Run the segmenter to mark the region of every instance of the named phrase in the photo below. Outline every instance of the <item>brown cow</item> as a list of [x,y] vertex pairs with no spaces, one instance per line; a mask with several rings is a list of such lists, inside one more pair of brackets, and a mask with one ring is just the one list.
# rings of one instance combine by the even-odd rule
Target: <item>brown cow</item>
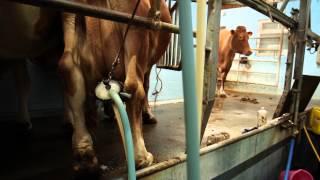
[[[72,142],[75,156],[79,161],[74,164],[74,171],[96,169],[98,162],[94,152],[92,139],[86,127],[94,118],[95,110],[95,101],[94,90],[96,86],[111,70],[111,65],[120,49],[126,27],[126,25],[106,20],[102,20],[90,17],[76,16],[72,14],[65,13],[63,16],[64,22],[64,33],[65,49],[62,57],[59,63],[59,69],[64,80],[65,94],[65,112],[74,129]],[[147,84],[151,68],[160,58],[166,49],[170,39],[170,35],[168,32],[149,30],[140,27],[132,26],[130,29],[124,45],[124,50],[120,56],[120,63],[115,70],[113,79],[123,82],[125,91],[132,94],[132,98],[125,104],[131,124],[133,135],[135,158],[136,163],[138,167],[144,167],[150,165],[153,161],[153,156],[146,149],[142,133],[142,115],[143,107],[146,107],[147,95]],[[107,1],[99,0],[94,1],[85,1],[85,3],[128,13],[132,13],[137,0],[111,0]],[[146,17],[150,14],[151,0],[141,0],[136,15]],[[160,19],[165,22],[171,22],[171,19],[168,8],[164,0],[161,0],[161,15]]]
[[244,55],[248,56],[252,54],[252,52],[248,42],[249,36],[251,36],[253,32],[247,32],[245,27],[243,26],[239,26],[235,29],[237,30],[233,30],[221,29],[220,32],[219,40],[218,61],[218,79],[220,82],[220,87],[218,90],[218,95],[222,97],[226,97],[226,94],[224,90],[224,84],[228,73],[231,67],[235,54],[236,53],[244,54]]

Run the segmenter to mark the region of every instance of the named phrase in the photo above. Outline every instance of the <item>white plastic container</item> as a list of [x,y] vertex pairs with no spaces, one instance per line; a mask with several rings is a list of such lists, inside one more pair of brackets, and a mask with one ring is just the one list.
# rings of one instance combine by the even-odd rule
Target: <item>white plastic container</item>
[[268,113],[266,109],[263,107],[261,107],[260,110],[257,111],[257,127],[263,126],[263,125],[267,124],[267,113]]

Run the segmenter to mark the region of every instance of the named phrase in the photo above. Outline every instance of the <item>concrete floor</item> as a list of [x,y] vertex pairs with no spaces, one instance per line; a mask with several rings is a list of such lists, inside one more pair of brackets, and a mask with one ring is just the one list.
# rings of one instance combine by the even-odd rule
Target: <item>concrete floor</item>
[[[0,151],[0,179],[5,180],[28,179],[33,180],[37,179],[56,180],[71,179],[72,175],[71,164],[72,164],[71,135],[62,128],[62,117],[50,117],[44,118],[33,119],[34,128],[30,134],[22,134],[13,122],[4,122],[0,124],[0,136],[2,140]],[[268,110],[269,120],[277,104],[279,97],[275,96],[258,94],[250,94],[231,92],[229,98],[217,98],[214,110],[212,112],[205,134],[204,140],[202,144],[204,146],[207,136],[219,132],[228,132],[232,138],[241,134],[243,128],[251,127],[256,125],[256,111],[263,106]],[[159,121],[157,125],[144,125],[144,133],[147,149],[154,154],[156,162],[158,162],[175,157],[184,152],[185,146],[185,137],[183,107],[183,102],[163,105],[155,106],[154,112]],[[93,132],[93,138],[95,142],[99,161],[107,168],[101,179],[108,179],[116,177],[126,172],[125,163],[125,159],[120,136],[115,122],[107,121],[101,121],[97,130]],[[240,101],[244,97],[255,98],[258,104]],[[320,104],[318,100],[316,104]]]
[[[257,125],[257,112],[262,106],[268,111],[267,118],[269,120],[271,120],[274,112],[279,100],[279,96],[260,94],[230,92],[229,97],[227,98],[216,98],[215,105],[210,117],[205,133],[204,138],[213,133],[225,132],[229,133],[231,138],[241,135],[242,129],[253,127]],[[250,100],[248,101],[240,100],[244,98]]]

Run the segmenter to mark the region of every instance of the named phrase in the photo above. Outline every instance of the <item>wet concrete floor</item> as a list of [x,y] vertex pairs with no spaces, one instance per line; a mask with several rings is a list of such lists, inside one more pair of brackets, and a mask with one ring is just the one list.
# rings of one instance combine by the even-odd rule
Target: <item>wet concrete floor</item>
[[[56,117],[51,117],[32,119],[34,127],[32,131],[28,133],[22,133],[13,121],[0,121],[0,136],[2,141],[0,151],[0,180],[57,180],[72,179],[72,163],[71,134],[62,125],[62,117],[58,116]],[[270,120],[279,100],[279,96],[231,92],[229,98],[217,98],[215,106],[208,123],[202,145],[205,145],[206,137],[214,133],[223,132],[228,132],[232,138],[241,134],[242,128],[252,127],[256,125],[256,112],[261,106],[268,110],[268,117]],[[144,125],[144,135],[147,148],[155,157],[155,162],[160,162],[167,159],[172,158],[184,153],[185,147],[185,132],[184,125],[183,102],[154,106],[154,112],[159,122],[155,125]],[[106,170],[99,179],[112,179],[126,173],[125,158],[118,129],[115,122],[102,120],[96,130],[92,132],[97,154],[101,164],[103,164]],[[241,101],[242,97],[253,101]],[[320,104],[317,100],[315,104]]]

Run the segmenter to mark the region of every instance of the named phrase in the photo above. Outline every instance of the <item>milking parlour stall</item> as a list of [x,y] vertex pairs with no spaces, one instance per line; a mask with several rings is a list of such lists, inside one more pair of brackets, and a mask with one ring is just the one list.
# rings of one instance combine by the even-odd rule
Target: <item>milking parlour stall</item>
[[320,54],[318,50],[320,42],[320,1],[314,0],[133,0],[4,0],[0,2],[0,76],[0,125],[2,141],[0,163],[0,180],[71,179],[157,179],[187,179],[194,180],[205,179],[224,180],[235,179],[258,180],[286,179],[305,180],[320,179],[320,89],[318,85],[320,81]]

